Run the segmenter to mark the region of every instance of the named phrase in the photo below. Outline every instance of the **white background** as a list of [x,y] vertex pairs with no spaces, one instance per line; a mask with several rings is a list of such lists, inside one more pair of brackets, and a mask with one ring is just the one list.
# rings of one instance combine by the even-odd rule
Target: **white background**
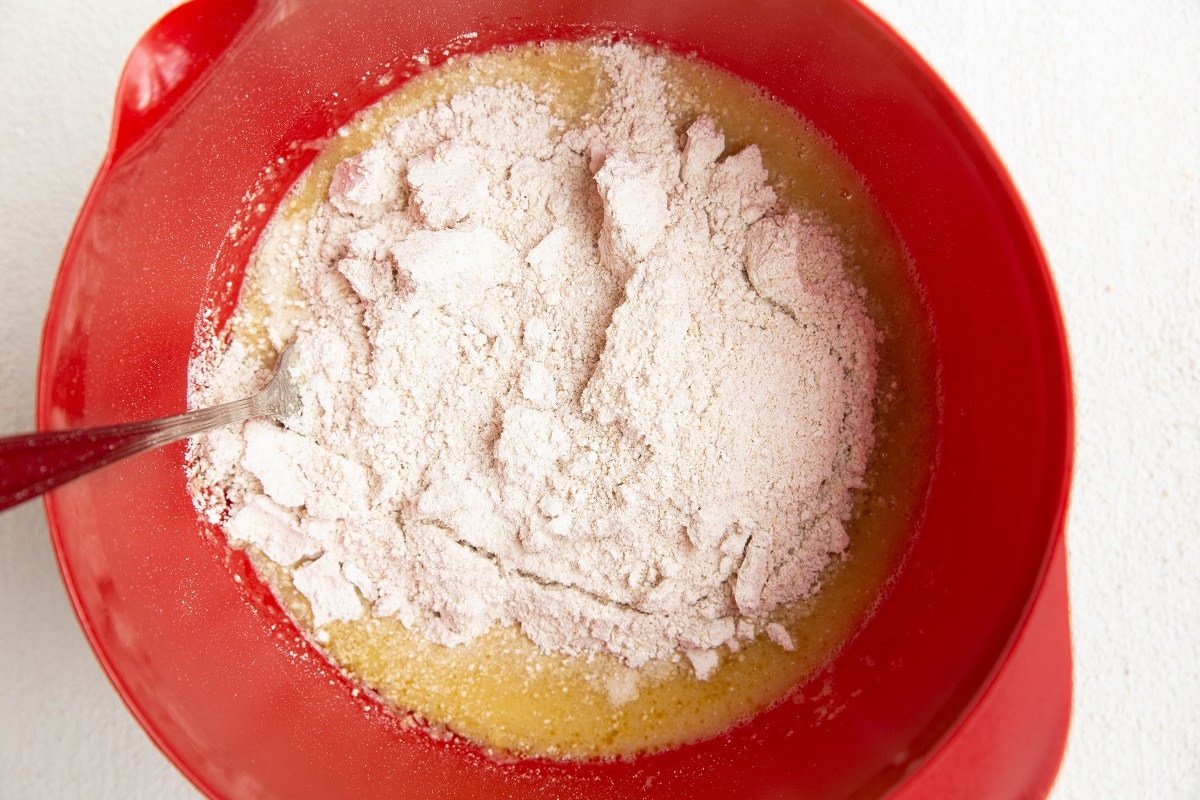
[[[1026,200],[1053,267],[1069,329],[1078,399],[1077,471],[1068,534],[1077,695],[1068,753],[1052,798],[1199,798],[1200,794],[1200,185],[1200,0],[1091,0],[874,0],[869,4],[916,47],[959,95],[991,139]],[[168,0],[78,3],[67,0],[0,0],[0,435],[32,429],[37,352],[41,325],[62,247],[106,145],[112,99],[122,62],[140,34],[173,4]],[[40,503],[0,513],[0,798],[186,798],[197,794],[153,746],[113,693],[78,629],[55,568]]]

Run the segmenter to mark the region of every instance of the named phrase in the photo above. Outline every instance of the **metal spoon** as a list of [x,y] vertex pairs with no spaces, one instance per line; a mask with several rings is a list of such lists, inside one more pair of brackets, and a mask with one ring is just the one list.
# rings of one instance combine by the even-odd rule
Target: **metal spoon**
[[255,395],[235,401],[166,418],[82,429],[23,434],[0,439],[0,511],[46,492],[75,478],[129,456],[141,453],[211,429],[261,416],[284,417],[299,409],[300,400],[292,373],[294,349],[290,346],[283,350],[276,362],[276,371],[266,386]]

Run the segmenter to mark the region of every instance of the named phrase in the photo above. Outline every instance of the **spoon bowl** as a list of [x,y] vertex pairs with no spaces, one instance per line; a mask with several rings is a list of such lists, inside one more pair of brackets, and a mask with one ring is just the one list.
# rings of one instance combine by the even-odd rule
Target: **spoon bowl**
[[[901,791],[982,697],[1023,629],[1062,533],[1072,458],[1072,399],[1065,335],[1046,261],[1014,186],[983,136],[951,92],[904,42],[854,0],[763,0],[753,6],[726,0],[572,0],[434,0],[412,5],[386,0],[298,3],[282,0],[196,0],[169,16],[140,42],[122,80],[112,143],[64,255],[43,337],[38,416],[42,430],[92,426],[167,414],[179,407],[200,322],[219,332],[238,294],[245,265],[269,216],[321,146],[361,109],[450,54],[543,39],[620,33],[696,55],[757,84],[813,122],[863,177],[910,252],[933,332],[940,404],[933,477],[911,549],[868,622],[830,663],[777,706],[714,739],[663,752],[611,762],[497,761],[468,743],[436,736],[362,692],[305,640],[241,554],[196,511],[186,490],[182,445],[167,445],[65,485],[46,498],[52,541],[67,590],[94,651],[135,717],[186,776],[211,797],[510,798],[767,797],[874,798]],[[1020,763],[991,772],[1041,772],[1040,752]],[[1036,738],[1014,722],[1010,740]]]

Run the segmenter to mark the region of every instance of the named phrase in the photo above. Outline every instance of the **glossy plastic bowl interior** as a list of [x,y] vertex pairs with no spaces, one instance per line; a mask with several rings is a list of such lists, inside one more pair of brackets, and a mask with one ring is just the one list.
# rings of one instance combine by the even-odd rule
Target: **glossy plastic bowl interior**
[[976,128],[932,72],[879,21],[851,1],[683,0],[427,0],[421,4],[352,0],[338,4],[199,0],[167,16],[137,45],[122,80],[111,147],[66,250],[45,330],[38,414],[42,428],[91,425],[178,412],[185,405],[185,374],[200,307],[213,301],[228,309],[250,249],[277,200],[331,131],[410,73],[413,56],[427,50],[435,63],[447,53],[542,37],[614,28],[698,54],[763,86],[816,122],[857,167],[889,213],[915,260],[936,334],[941,399],[937,466],[915,548],[875,617],[838,658],[788,701],[716,740],[618,763],[493,762],[462,742],[435,741],[360,695],[300,637],[238,556],[198,520],[185,492],[181,444],[126,462],[60,489],[46,503],[65,584],[95,651],[128,705],[160,747],[202,790],[219,797],[636,797],[650,787],[663,797],[866,797],[884,795],[927,757],[978,697],[1018,631],[1061,529],[1069,479],[1072,437],[1070,386],[1063,331],[1045,262],[1015,191]]

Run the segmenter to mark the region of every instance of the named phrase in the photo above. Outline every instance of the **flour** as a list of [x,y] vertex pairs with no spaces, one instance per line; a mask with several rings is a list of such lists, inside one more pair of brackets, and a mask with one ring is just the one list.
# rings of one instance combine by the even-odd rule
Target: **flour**
[[[761,634],[791,650],[791,635],[768,614],[817,590],[824,566],[848,545],[844,527],[873,443],[874,328],[843,268],[840,243],[820,222],[781,207],[755,146],[722,158],[726,140],[713,120],[702,116],[678,134],[661,59],[620,43],[595,49],[613,86],[609,104],[588,123],[572,127],[554,115],[552,100],[518,84],[481,85],[398,121],[375,145],[336,167],[327,200],[305,224],[279,217],[261,245],[259,281],[296,287],[304,310],[257,319],[274,345],[295,339],[303,409],[283,426],[263,420],[196,438],[191,449],[191,485],[198,504],[236,542],[256,547],[285,568],[311,605],[314,625],[392,615],[439,645],[466,644],[493,626],[516,626],[546,651],[580,655],[607,651],[633,667],[684,655],[701,679],[718,669],[721,653]],[[193,365],[193,405],[224,401],[254,390],[266,374],[249,347],[217,344]],[[614,699],[636,690],[614,677]]]

